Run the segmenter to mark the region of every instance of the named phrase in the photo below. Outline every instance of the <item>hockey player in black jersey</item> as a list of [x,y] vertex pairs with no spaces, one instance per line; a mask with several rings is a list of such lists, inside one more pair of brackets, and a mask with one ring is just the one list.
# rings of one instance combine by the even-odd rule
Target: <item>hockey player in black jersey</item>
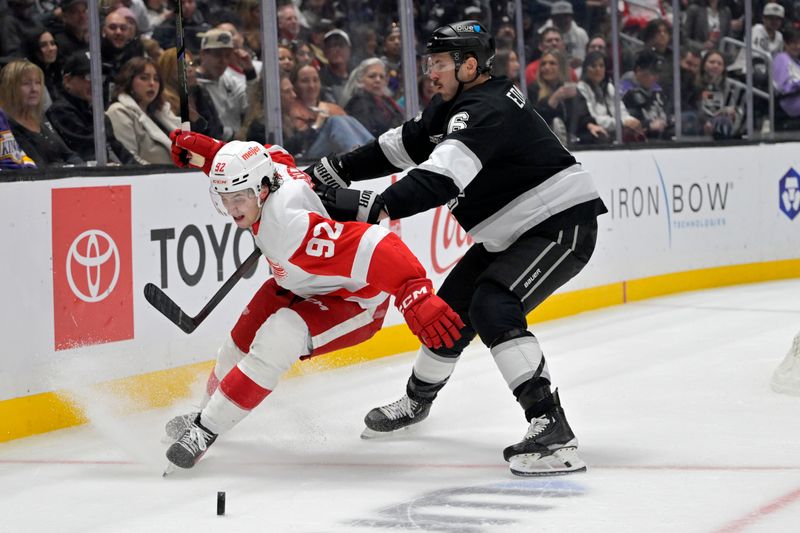
[[[577,452],[577,441],[566,420],[557,391],[551,392],[551,376],[537,339],[527,328],[526,315],[585,266],[594,250],[597,232],[596,216],[607,212],[590,176],[560,142],[510,79],[491,76],[495,40],[478,21],[465,21],[436,28],[428,43],[424,66],[438,93],[419,116],[383,134],[376,141],[344,155],[326,157],[307,170],[319,185],[317,190],[332,218],[376,222],[385,217],[402,218],[445,204],[475,242],[446,278],[438,293],[466,322],[461,338],[452,349],[420,349],[402,399],[372,410],[365,416],[367,438],[399,429],[424,420],[439,390],[446,384],[462,351],[477,334],[489,348],[499,369],[530,424],[522,441],[506,448],[503,455],[516,475],[547,475],[586,470]],[[406,169],[408,174],[381,193],[348,189],[350,182],[388,175]]]

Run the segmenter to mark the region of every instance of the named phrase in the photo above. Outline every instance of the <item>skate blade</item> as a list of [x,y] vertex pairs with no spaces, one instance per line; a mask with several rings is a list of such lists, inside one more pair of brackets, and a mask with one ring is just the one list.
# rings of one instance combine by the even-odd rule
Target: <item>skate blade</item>
[[406,426],[392,431],[379,431],[373,430],[368,427],[364,429],[361,435],[361,439],[367,440],[376,439],[380,439],[389,437],[394,436],[408,429],[412,426]]
[[165,478],[167,477],[175,471],[177,467],[173,464],[169,461],[168,463],[164,470],[161,477]]
[[577,448],[570,447],[556,450],[550,455],[542,456],[538,453],[522,454],[511,457],[509,462],[512,474],[519,476],[546,476],[561,475],[581,472],[585,472],[587,469],[585,462],[577,455]]

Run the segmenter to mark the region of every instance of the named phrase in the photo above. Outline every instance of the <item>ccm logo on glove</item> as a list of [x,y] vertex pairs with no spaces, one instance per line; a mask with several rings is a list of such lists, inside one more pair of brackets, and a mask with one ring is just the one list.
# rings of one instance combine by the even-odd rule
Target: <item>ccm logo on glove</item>
[[411,331],[427,346],[431,348],[439,348],[443,346],[451,349],[461,336],[460,329],[464,327],[464,323],[455,311],[443,300],[434,294],[431,281],[425,278],[407,281],[395,296],[396,305],[404,317]]

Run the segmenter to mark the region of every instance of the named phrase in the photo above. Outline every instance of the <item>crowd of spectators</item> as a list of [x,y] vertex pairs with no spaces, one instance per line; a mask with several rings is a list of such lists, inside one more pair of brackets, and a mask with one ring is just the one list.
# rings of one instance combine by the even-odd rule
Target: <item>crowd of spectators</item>
[[[672,13],[670,1],[544,0],[522,3],[524,55],[518,54],[514,2],[498,0],[434,0],[414,2],[415,43],[404,42],[396,3],[361,0],[278,0],[276,15],[284,145],[297,156],[311,159],[363,144],[406,120],[403,74],[411,67],[418,71],[418,101],[423,107],[435,93],[431,80],[422,75],[420,65],[403,65],[403,47],[414,47],[419,64],[428,34],[442,23],[475,18],[493,30],[498,44],[493,73],[523,84],[535,107],[564,142],[571,145],[614,143],[619,111],[623,142],[670,141],[679,122],[682,135],[705,139],[741,138],[746,132],[746,79],[749,71],[761,96],[774,87],[774,122],[770,122],[769,101],[756,97],[753,117],[757,131],[800,130],[800,0],[753,0],[753,61],[748,65],[741,42],[745,34],[745,0],[681,0],[681,13]],[[91,164],[96,161],[89,61],[89,0],[0,0],[0,124],[3,146],[0,168]],[[169,131],[181,123],[174,0],[99,0],[103,103],[105,115],[107,161],[118,164],[169,164]],[[191,129],[217,138],[265,141],[260,0],[181,0]],[[680,24],[680,113],[676,113],[673,83],[673,25]],[[610,5],[620,7],[621,50],[618,58],[611,55]],[[619,65],[622,77],[615,88],[612,66]]]

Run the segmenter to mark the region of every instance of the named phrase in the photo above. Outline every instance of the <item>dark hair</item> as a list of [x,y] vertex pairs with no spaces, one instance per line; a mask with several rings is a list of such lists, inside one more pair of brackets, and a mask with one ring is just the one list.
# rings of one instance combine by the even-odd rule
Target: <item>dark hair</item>
[[591,82],[587,79],[588,67],[594,63],[599,59],[602,59],[605,69],[605,79],[600,83],[603,83],[603,89],[605,89],[605,82],[607,82],[609,78],[609,62],[607,56],[603,53],[598,51],[594,51],[587,54],[582,65],[581,80],[586,82],[591,85]]
[[726,81],[726,71],[724,67],[727,66],[728,62],[726,57],[720,50],[716,49],[711,49],[704,55],[701,62],[700,73],[703,84],[711,80],[707,80],[706,69],[706,65],[711,57],[714,55],[718,55],[722,58],[723,62],[722,79]]
[[663,19],[654,19],[649,22],[642,31],[641,36],[642,41],[647,44],[655,37],[659,30],[659,29],[663,27],[671,31],[671,27],[669,23]]
[[513,48],[500,48],[496,51],[492,74],[496,76],[508,76],[508,66],[511,53],[517,54]]
[[644,49],[637,53],[635,58],[634,69],[637,70],[646,70],[655,74],[660,73],[662,69],[663,60],[654,52],[648,49]]
[[800,40],[800,30],[791,25],[787,25],[781,31],[783,38],[784,44],[794,42]]
[[120,94],[124,93],[133,97],[132,89],[133,79],[144,71],[147,65],[151,65],[154,69],[159,79],[159,87],[156,96],[147,108],[147,113],[154,113],[163,107],[165,101],[163,96],[164,84],[160,77],[158,67],[154,61],[148,57],[134,57],[127,61],[121,68],[115,79],[115,85],[112,97],[112,101],[117,100]]
[[41,49],[39,45],[39,40],[44,33],[51,33],[55,39],[55,33],[49,29],[42,26],[36,26],[29,30],[24,30],[22,36],[24,53],[26,58],[43,69],[45,66],[41,56]]

